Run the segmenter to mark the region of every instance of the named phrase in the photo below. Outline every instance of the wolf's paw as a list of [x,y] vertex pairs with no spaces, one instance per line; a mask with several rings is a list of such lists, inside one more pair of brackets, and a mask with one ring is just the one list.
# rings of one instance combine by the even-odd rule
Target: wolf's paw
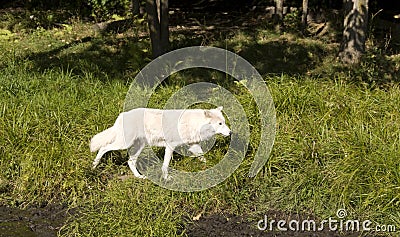
[[164,182],[165,180],[167,182],[172,180],[172,176],[167,174],[168,175],[163,175]]
[[163,165],[162,170],[162,177],[165,181],[166,180],[170,179],[170,176],[168,174],[168,167],[164,167]]
[[148,178],[144,175],[140,175],[142,174],[135,176],[136,177],[140,179],[146,179]]

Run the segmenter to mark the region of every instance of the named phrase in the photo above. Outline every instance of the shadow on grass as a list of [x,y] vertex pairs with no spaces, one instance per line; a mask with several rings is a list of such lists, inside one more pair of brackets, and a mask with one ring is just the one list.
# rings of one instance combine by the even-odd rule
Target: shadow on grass
[[[357,83],[366,83],[373,86],[399,82],[399,62],[382,54],[368,54],[360,66],[348,67],[338,64],[335,59],[338,49],[338,45],[334,43],[325,43],[317,39],[307,38],[294,34],[279,35],[271,30],[270,19],[263,17],[262,13],[250,12],[243,15],[233,13],[221,14],[211,17],[187,13],[181,13],[171,16],[170,26],[171,36],[171,49],[174,49],[198,45],[214,45],[237,53],[252,64],[262,76],[283,74],[299,76],[322,77],[332,79],[341,74],[347,80]],[[70,70],[73,75],[85,76],[89,75],[101,81],[116,80],[126,81],[135,76],[150,60],[149,41],[146,30],[133,30],[130,24],[123,34],[110,28],[112,33],[106,32],[100,36],[88,36],[57,48],[48,51],[31,54],[27,57],[38,71],[59,68]],[[205,75],[201,78],[213,76]]]
[[[251,63],[258,71],[263,76],[270,74],[306,75],[316,68],[323,64],[325,57],[334,54],[333,50],[314,40],[301,39],[299,42],[297,39],[289,39],[286,37],[274,37],[275,39],[262,42],[258,42],[257,36],[252,32],[245,31],[241,33],[246,40],[243,41],[235,39],[236,36],[229,33],[222,35],[219,31],[215,37],[210,31],[198,36],[188,33],[182,33],[178,34],[188,36],[190,40],[185,43],[185,39],[180,38],[173,44],[178,46],[177,48],[202,44],[204,42],[208,43],[209,39],[213,39],[220,38],[219,42],[217,43],[218,47],[222,47],[228,50],[236,53]],[[212,46],[216,42],[210,42]]]
[[60,27],[64,23],[70,23],[71,19],[74,15],[68,10],[63,9],[43,10],[27,9],[23,7],[23,4],[14,3],[10,3],[8,7],[7,4],[0,6],[0,28],[9,30],[13,32],[26,31],[33,31],[38,28],[50,29],[56,27]]
[[357,84],[365,85],[370,88],[375,88],[377,87],[385,89],[392,87],[394,83],[400,83],[400,57],[394,57],[379,53],[367,52],[363,57],[361,63],[358,65],[353,67],[348,65],[338,64],[332,67],[333,72],[336,76],[344,72],[348,75],[349,79],[352,83]]
[[330,53],[330,52],[319,45],[314,45],[314,44],[306,46],[295,42],[290,42],[286,40],[278,40],[265,43],[266,44],[252,44],[245,47],[242,50],[239,54],[251,62],[262,75],[271,73],[276,74],[297,74],[301,75],[305,74],[316,67],[321,64],[325,56]]
[[25,58],[32,62],[37,71],[45,71],[50,69],[59,68],[66,70],[77,76],[92,77],[104,82],[105,81],[116,79],[126,81],[126,77],[130,74],[138,72],[145,64],[149,55],[147,48],[147,42],[143,41],[135,37],[131,37],[117,38],[112,35],[108,36],[95,37],[89,36],[54,49],[48,51],[30,54]]
[[[136,73],[149,61],[149,46],[148,42],[138,28],[142,28],[142,24],[137,24],[133,19],[129,19],[95,24],[90,25],[89,22],[81,21],[82,26],[73,25],[78,21],[68,11],[62,10],[30,10],[20,7],[8,8],[0,9],[0,29],[6,29],[10,31],[15,35],[21,34],[24,38],[24,33],[29,34],[32,41],[21,43],[19,47],[26,47],[27,50],[18,56],[11,55],[11,58],[21,62],[26,60],[30,62],[30,68],[34,71],[43,72],[47,70],[60,69],[69,73],[74,76],[89,76],[97,79],[101,81],[105,81],[117,79],[122,80],[126,80],[127,74]],[[39,47],[39,51],[30,53],[30,45],[34,45],[34,49]],[[4,67],[9,62],[1,62],[0,67]],[[12,41],[7,48],[14,48]],[[60,47],[60,39],[63,39],[62,43]],[[27,40],[22,37],[21,41]],[[54,30],[58,28],[61,30]]]
[[[238,53],[252,64],[263,75],[273,73],[304,74],[318,65],[329,52],[320,45],[311,43],[307,45],[285,38],[279,38],[262,43],[257,43],[257,32],[262,30],[267,24],[261,24],[257,21],[262,13],[250,12],[244,16],[234,13],[222,14],[204,19],[204,15],[192,14],[196,18],[191,18],[191,13],[184,13],[188,15],[171,16],[171,48],[175,49],[195,45],[216,45]],[[111,33],[104,32],[98,35],[88,34],[83,38],[46,51],[32,53],[22,58],[30,60],[35,71],[45,71],[60,68],[78,76],[91,76],[101,81],[116,80],[126,81],[140,70],[150,61],[149,42],[146,32],[135,29],[124,29],[123,34],[106,26],[107,31],[111,29]],[[244,42],[236,35],[243,34],[251,38],[248,42]],[[267,21],[263,17],[261,21]]]

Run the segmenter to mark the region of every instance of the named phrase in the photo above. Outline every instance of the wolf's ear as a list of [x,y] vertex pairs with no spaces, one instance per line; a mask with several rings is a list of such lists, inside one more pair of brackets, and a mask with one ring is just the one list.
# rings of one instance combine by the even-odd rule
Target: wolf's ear
[[212,116],[212,112],[209,110],[204,110],[204,114],[206,117],[211,118]]
[[217,110],[222,111],[223,107],[221,106],[220,106],[216,108]]

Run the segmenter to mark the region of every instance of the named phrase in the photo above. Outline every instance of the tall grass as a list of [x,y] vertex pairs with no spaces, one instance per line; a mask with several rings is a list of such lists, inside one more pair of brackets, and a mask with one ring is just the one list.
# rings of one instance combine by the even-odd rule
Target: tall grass
[[[95,155],[89,152],[88,143],[91,136],[111,125],[122,108],[130,80],[145,62],[142,57],[130,58],[130,55],[147,55],[132,44],[127,44],[125,58],[113,57],[119,52],[109,43],[119,40],[93,35],[95,41],[78,43],[62,50],[54,51],[59,45],[64,33],[53,37],[51,32],[44,31],[31,35],[23,35],[1,40],[0,99],[0,203],[23,207],[51,202],[61,202],[78,209],[79,215],[71,218],[61,231],[64,236],[161,236],[184,235],[184,224],[198,214],[206,215],[215,212],[228,212],[247,216],[255,220],[261,219],[268,210],[280,210],[287,213],[299,213],[314,215],[321,219],[335,214],[338,208],[345,208],[351,217],[369,219],[377,223],[394,224],[400,229],[400,87],[396,83],[384,88],[370,88],[361,83],[351,82],[339,72],[335,80],[320,75],[318,79],[303,75],[284,76],[266,73],[264,77],[272,93],[277,111],[277,133],[275,145],[264,172],[252,179],[246,177],[257,142],[259,129],[254,128],[248,156],[236,172],[224,182],[213,188],[201,192],[182,193],[166,190],[147,180],[131,179],[123,180],[119,177],[131,173],[126,164],[125,153],[114,152],[105,156],[99,168],[93,171],[90,165]],[[243,91],[235,90],[251,120],[252,126],[256,126],[257,118],[254,114],[251,97]],[[169,95],[184,85],[185,77],[177,77],[175,81],[171,80],[160,88],[159,95]],[[137,65],[119,73],[111,67],[129,59]],[[179,159],[172,162],[173,166],[199,165],[196,160]],[[112,64],[92,64],[93,55],[104,58],[106,62],[117,61]],[[160,103],[165,98],[156,96],[152,104]],[[261,49],[271,43],[260,41]],[[197,75],[188,74],[190,81]]]
[[297,211],[308,210],[334,215],[325,210],[336,210],[343,207],[354,215],[398,222],[399,192],[399,167],[398,163],[400,126],[398,122],[400,115],[398,108],[399,99],[399,89],[398,84],[386,91],[379,89],[370,90],[341,81],[297,80],[290,83],[284,82],[271,85],[278,113],[279,129],[273,155],[268,166],[269,174],[277,177],[277,185],[270,196],[265,197],[265,202]]
[[[119,83],[103,84],[88,78],[79,78],[73,75],[71,71],[51,70],[39,73],[27,73],[22,69],[24,65],[17,65],[3,69],[1,75],[2,98],[0,115],[2,136],[2,151],[1,167],[6,171],[2,173],[2,185],[9,185],[14,202],[23,202],[48,201],[54,198],[61,198],[73,201],[88,184],[84,177],[88,171],[82,168],[89,164],[87,146],[89,138],[96,130],[104,128],[99,126],[108,119],[100,112],[107,110],[112,113],[119,113],[120,107],[109,106],[108,102],[121,105],[121,99],[111,96],[105,96],[105,92],[123,96],[124,86]],[[109,117],[109,121],[114,118]],[[27,201],[26,197],[30,197]]]

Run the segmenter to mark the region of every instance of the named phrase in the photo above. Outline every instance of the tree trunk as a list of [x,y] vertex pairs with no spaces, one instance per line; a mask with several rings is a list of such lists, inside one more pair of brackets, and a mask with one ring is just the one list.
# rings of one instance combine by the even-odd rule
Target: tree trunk
[[302,24],[302,31],[304,34],[307,28],[307,24],[308,8],[308,0],[303,0],[302,5],[302,16],[301,20]]
[[169,45],[169,40],[168,17],[168,0],[147,0],[146,5],[148,16],[148,20],[153,58],[155,58],[163,54],[168,51]]
[[344,25],[343,37],[342,42],[340,48],[339,57],[342,62],[348,64],[356,64],[360,62],[361,57],[365,50],[365,43],[367,35],[368,13],[368,0],[345,0],[344,5],[344,10],[345,14]]
[[276,4],[275,8],[274,21],[275,19],[276,29],[277,31],[281,31],[283,24],[283,8],[284,0],[275,0]]
[[140,14],[140,1],[142,0],[131,0],[131,10],[133,15],[136,16]]

